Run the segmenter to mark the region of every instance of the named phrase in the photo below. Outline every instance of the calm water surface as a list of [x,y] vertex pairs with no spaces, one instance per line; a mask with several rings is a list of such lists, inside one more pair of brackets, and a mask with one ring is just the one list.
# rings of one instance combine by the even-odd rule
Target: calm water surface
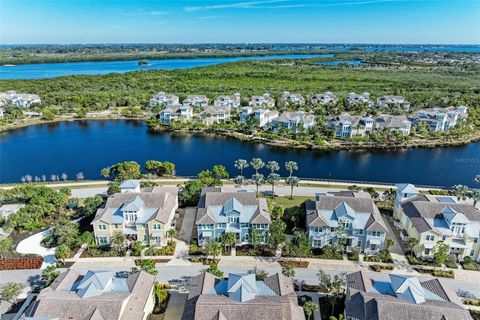
[[[461,147],[429,149],[412,149],[397,151],[352,152],[346,151],[322,152],[277,148],[261,144],[254,144],[224,137],[173,133],[150,133],[142,121],[115,121],[85,121],[38,125],[0,134],[0,182],[18,182],[22,176],[28,174],[36,176],[67,173],[72,179],[76,173],[82,171],[87,179],[97,179],[102,168],[120,161],[133,160],[142,163],[149,159],[167,160],[176,163],[178,175],[193,175],[216,164],[224,164],[233,175],[238,173],[233,164],[237,158],[249,159],[260,156],[264,161],[275,160],[281,163],[283,176],[283,162],[290,160],[298,161],[299,167],[298,176],[304,177],[389,182],[410,182],[418,184],[449,186],[459,183],[473,186],[473,177],[480,172],[480,142]],[[247,176],[252,174],[248,169]]]
[[52,63],[36,64],[27,64],[12,66],[0,66],[0,79],[31,79],[48,78],[71,75],[77,75],[82,74],[86,75],[116,73],[123,73],[132,71],[161,69],[165,70],[182,69],[219,64],[244,60],[259,60],[282,59],[304,59],[320,57],[332,57],[334,54],[316,54],[310,55],[293,54],[289,55],[276,55],[247,57],[213,58],[179,59],[148,60],[149,65],[145,66],[138,65],[139,60],[127,61],[111,61],[89,62]]

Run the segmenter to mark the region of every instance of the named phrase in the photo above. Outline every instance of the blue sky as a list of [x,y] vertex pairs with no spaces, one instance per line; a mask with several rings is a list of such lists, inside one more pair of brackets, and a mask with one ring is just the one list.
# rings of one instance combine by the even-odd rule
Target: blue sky
[[245,42],[309,42],[332,43],[397,43],[480,44],[480,0],[218,0],[214,1],[194,0],[159,0],[155,1],[139,0],[0,0],[0,44],[21,43],[158,43]]

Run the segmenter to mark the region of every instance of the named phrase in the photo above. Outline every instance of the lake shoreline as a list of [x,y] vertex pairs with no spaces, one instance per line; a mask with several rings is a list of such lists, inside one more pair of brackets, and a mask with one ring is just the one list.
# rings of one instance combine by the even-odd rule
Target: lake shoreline
[[61,118],[53,120],[47,120],[35,119],[35,121],[22,123],[14,126],[6,127],[0,127],[0,133],[8,132],[35,125],[50,124],[65,122],[80,121],[142,121],[150,132],[160,133],[163,132],[195,134],[218,135],[233,138],[240,141],[267,145],[282,148],[290,148],[302,150],[329,151],[353,150],[358,151],[387,150],[425,148],[438,148],[460,146],[480,142],[480,132],[474,132],[457,140],[449,141],[441,140],[437,139],[433,140],[418,140],[400,143],[352,142],[345,142],[337,140],[330,144],[321,146],[312,144],[300,144],[295,140],[278,140],[274,141],[262,137],[254,136],[231,130],[224,130],[207,128],[198,130],[184,129],[179,129],[173,130],[168,127],[150,127],[145,123],[146,117],[127,117],[120,115],[114,115],[106,117],[66,118]]

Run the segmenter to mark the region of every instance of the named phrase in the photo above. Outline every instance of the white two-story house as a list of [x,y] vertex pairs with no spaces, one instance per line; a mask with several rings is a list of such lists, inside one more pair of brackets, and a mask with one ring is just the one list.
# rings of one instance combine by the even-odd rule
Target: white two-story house
[[257,198],[255,192],[236,192],[233,190],[229,190],[217,188],[203,188],[197,208],[197,212],[195,225],[197,229],[198,239],[199,245],[205,245],[212,240],[218,240],[225,233],[234,233],[236,238],[237,244],[249,244],[252,229],[260,229],[262,236],[261,242],[265,243],[268,238],[271,221],[266,198]]
[[310,100],[313,105],[318,104],[322,105],[331,104],[336,104],[338,101],[338,99],[336,95],[331,92],[326,92],[322,94],[316,94],[312,96]]
[[291,93],[288,91],[284,91],[281,98],[285,103],[298,106],[303,106],[305,103],[305,99],[302,95],[293,93]]
[[159,119],[161,123],[166,124],[170,124],[175,120],[191,120],[193,117],[193,108],[191,107],[179,104],[171,104],[173,105],[169,105],[164,109],[159,112]]
[[303,111],[297,111],[295,112],[282,112],[279,116],[272,120],[272,129],[274,130],[285,129],[293,131],[298,132],[300,128],[305,130],[314,127],[316,123],[316,117],[312,113],[308,113]]
[[249,106],[254,107],[272,108],[275,107],[275,100],[271,97],[269,93],[265,93],[261,96],[252,96],[249,100]]
[[202,108],[207,106],[209,101],[207,97],[204,95],[188,95],[187,98],[182,101],[182,104],[185,106],[194,107],[198,107]]
[[337,192],[317,194],[315,201],[308,201],[306,204],[306,228],[309,239],[313,248],[321,248],[330,245],[336,245],[340,237],[346,238],[346,250],[349,251],[356,249],[367,254],[377,254],[380,250],[384,248],[384,243],[388,230],[373,200],[368,193],[362,192],[349,192]]
[[219,96],[216,100],[215,98],[214,105],[217,106],[221,106],[233,108],[237,108],[240,107],[241,101],[241,97],[240,93],[236,92],[233,96],[223,96],[225,95]]
[[240,114],[240,121],[241,123],[245,123],[250,116],[251,116],[258,120],[259,124],[259,127],[264,127],[270,124],[274,119],[278,117],[279,113],[275,110],[271,110],[263,108],[253,108],[249,106],[244,106],[246,107],[242,107],[242,110]]
[[171,94],[166,94],[163,92],[158,92],[151,100],[150,98],[149,104],[151,107],[158,106],[156,105],[166,106],[174,104],[179,104],[179,97],[175,95]]

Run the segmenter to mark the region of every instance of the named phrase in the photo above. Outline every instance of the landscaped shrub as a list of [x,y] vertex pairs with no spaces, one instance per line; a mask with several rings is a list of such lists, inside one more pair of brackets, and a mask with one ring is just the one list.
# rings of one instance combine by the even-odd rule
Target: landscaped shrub
[[205,254],[203,248],[199,247],[196,243],[193,243],[189,245],[189,255],[201,255]]
[[450,255],[447,257],[446,264],[445,262],[446,267],[456,269],[458,268],[456,261],[456,257],[454,255]]
[[478,306],[480,306],[480,300],[478,299],[473,299],[467,298],[463,300],[463,303],[467,305]]
[[480,263],[475,262],[471,257],[468,256],[464,258],[463,262],[461,262],[462,267],[466,270],[480,271]]
[[381,260],[379,256],[372,255],[374,256],[364,256],[364,259],[362,259],[366,262],[380,262]]
[[450,270],[434,270],[431,274],[436,277],[453,278],[454,278],[454,272]]
[[432,260],[426,260],[417,258],[414,256],[407,255],[407,259],[411,265],[420,265],[435,266],[435,262]]
[[377,272],[381,272],[383,270],[393,270],[394,268],[394,266],[392,265],[385,265],[373,264],[375,265],[370,265],[370,267],[373,271]]
[[155,247],[151,246],[145,251],[145,255],[148,256],[157,256],[168,255],[172,255],[175,253],[176,243],[174,240],[172,243],[170,243],[163,247]]
[[108,257],[125,256],[127,251],[123,248],[117,248],[113,249],[112,247],[108,246],[101,246],[99,247],[89,247],[83,252],[82,257]]
[[347,258],[348,256],[348,260],[353,261],[359,261],[359,254],[356,252],[351,252],[353,253],[348,253]]
[[155,282],[154,290],[155,296],[155,306],[153,312],[155,314],[160,314],[165,312],[168,302],[170,294],[164,289],[167,289],[171,287],[167,284],[163,284],[158,282]]
[[342,252],[337,251],[335,247],[333,246],[327,246],[320,249],[314,249],[313,252],[313,258],[325,259],[338,260],[343,260],[343,256]]

